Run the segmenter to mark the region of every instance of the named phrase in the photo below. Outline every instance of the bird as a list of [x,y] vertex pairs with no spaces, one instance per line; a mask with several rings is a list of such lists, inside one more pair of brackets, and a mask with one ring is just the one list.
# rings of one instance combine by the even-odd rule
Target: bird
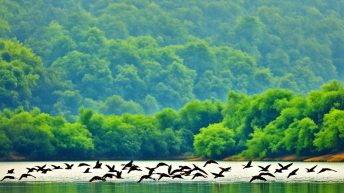
[[29,171],[26,173],[30,173],[36,170],[37,172],[37,169],[35,168],[25,168]]
[[267,176],[274,177],[276,176],[268,172],[263,172],[258,175],[260,176]]
[[243,169],[254,167],[252,165],[252,160],[250,160],[246,165],[242,165],[245,167]]
[[265,178],[259,175],[255,176],[254,176],[250,179],[250,183],[255,180],[267,181]]
[[99,160],[97,160],[96,165],[92,168],[95,169],[101,169],[101,168],[102,162],[101,164]]
[[224,177],[222,170],[221,172],[217,174],[218,173],[214,173],[210,172],[214,175],[214,178]]
[[175,175],[174,176],[173,174],[172,179],[177,179],[175,178],[182,179],[184,178],[179,174]]
[[139,168],[140,167],[136,165],[132,165],[128,171],[129,174],[131,171],[143,171]]
[[194,164],[193,163],[194,168],[191,170],[193,171],[197,170],[207,175],[207,173],[205,171]]
[[292,165],[294,164],[292,163],[288,164],[284,166],[282,164],[278,163],[278,164],[281,168],[283,170],[288,170],[288,168]]
[[217,164],[219,163],[213,160],[209,160],[207,161],[206,161],[203,167],[205,167],[209,164]]
[[169,174],[172,175],[179,172],[180,173],[183,171],[181,170],[183,169],[180,168],[176,169],[170,172]]
[[326,171],[331,171],[336,172],[338,171],[328,168],[323,168],[318,172],[319,173],[317,174],[322,173]]
[[103,177],[97,176],[92,177],[89,181],[89,182],[98,181],[104,181],[102,182],[106,181]]
[[116,178],[119,179],[125,179],[120,175],[122,175],[122,171],[117,171],[117,173]]
[[23,178],[31,177],[36,178],[36,177],[30,174],[22,174],[19,179],[20,180]]
[[85,166],[89,167],[90,165],[86,163],[79,163],[78,167],[82,167]]
[[308,173],[315,172],[314,169],[318,166],[316,165],[311,168],[306,168],[307,172]]
[[146,179],[149,179],[156,180],[150,176],[152,175],[144,175],[142,176],[141,176],[140,180],[136,183],[140,183],[142,180]]
[[156,167],[159,168],[157,167],[165,166],[169,166],[169,165],[163,162],[159,162]]
[[156,168],[157,167],[152,168],[148,167],[145,168],[149,170],[149,175],[153,174],[153,173]]
[[15,179],[15,177],[13,176],[4,176],[2,180],[0,181],[2,181],[6,179]]
[[192,178],[193,179],[197,177],[201,177],[206,178],[206,176],[198,172],[195,174],[194,175]]
[[280,167],[279,169],[275,169],[275,172],[273,173],[282,173],[283,171]]
[[126,170],[127,168],[131,168],[133,164],[133,160],[132,160],[126,164],[121,164],[125,167],[122,168],[122,170]]
[[222,168],[224,167],[219,167],[221,170],[221,172],[227,172],[232,169],[230,168],[232,167]]
[[11,169],[7,171],[7,174],[14,174],[14,169]]
[[73,169],[71,168],[75,165],[73,164],[63,163],[66,165],[66,168],[64,169],[68,170]]
[[38,169],[36,171],[38,172],[44,170],[46,166],[46,164],[42,166],[34,166]]
[[49,168],[48,169],[44,169],[40,172],[43,174],[45,174],[49,171],[53,171]]
[[118,170],[115,170],[115,165],[109,166],[111,165],[106,164],[106,168],[107,167],[109,171],[107,172],[115,172]]
[[82,173],[91,173],[90,170],[90,168],[88,168]]
[[269,171],[269,167],[272,165],[270,164],[264,167],[262,166],[257,166],[260,168],[262,169],[258,172],[268,172]]
[[107,178],[111,178],[116,177],[116,175],[111,173],[106,173],[102,178],[106,179]]
[[160,175],[161,176],[157,179],[160,180],[165,177],[169,178],[170,176],[170,175],[163,173],[156,173]]
[[192,169],[188,166],[179,166],[180,169],[184,171],[185,170],[190,170]]
[[61,169],[63,168],[61,166],[51,165],[52,166],[54,170]]
[[296,175],[296,172],[300,169],[298,168],[289,173],[288,177],[286,178],[292,177],[290,176]]

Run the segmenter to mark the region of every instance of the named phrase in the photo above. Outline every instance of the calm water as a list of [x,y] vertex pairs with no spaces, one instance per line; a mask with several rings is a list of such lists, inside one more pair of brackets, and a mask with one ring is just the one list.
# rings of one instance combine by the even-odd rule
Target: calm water
[[[78,167],[74,166],[72,170],[55,170],[46,174],[32,173],[37,179],[30,178],[20,181],[17,180],[21,174],[27,172],[26,167],[30,167],[47,164],[49,168],[52,164],[57,165],[64,166],[64,162],[0,162],[0,178],[2,179],[6,174],[8,169],[15,169],[13,176],[17,178],[16,180],[5,180],[0,183],[0,193],[38,193],[42,192],[57,193],[71,193],[77,192],[84,193],[93,192],[146,193],[160,192],[165,193],[190,193],[194,192],[199,193],[257,193],[344,193],[344,163],[314,163],[294,162],[288,171],[279,174],[275,174],[276,178],[266,177],[268,182],[255,181],[252,183],[248,183],[252,176],[258,174],[260,169],[258,165],[264,166],[272,164],[269,169],[272,174],[278,166],[277,162],[253,162],[254,167],[243,170],[241,166],[247,162],[219,162],[219,165],[209,165],[203,168],[203,162],[165,161],[166,163],[171,164],[173,169],[177,169],[179,165],[186,165],[191,167],[195,164],[206,171],[209,174],[207,178],[197,178],[197,180],[191,180],[192,176],[184,179],[168,179],[164,178],[160,181],[147,180],[140,184],[136,182],[141,176],[149,172],[144,167],[153,167],[160,161],[135,161],[134,164],[138,165],[144,171],[127,173],[127,171],[123,171],[123,180],[111,179],[104,182],[89,183],[88,181],[92,176],[97,175],[101,176],[108,172],[104,164],[115,165],[115,169],[121,170],[121,165],[127,161],[104,161],[102,169],[93,169],[90,174],[84,174],[85,167]],[[214,179],[210,172],[218,173],[220,171],[219,166],[224,167],[232,167],[232,171],[225,173],[225,177]],[[323,167],[328,167],[338,171],[336,172],[325,172],[317,175],[317,172]],[[298,175],[287,178],[289,172],[299,167]],[[307,173],[305,168],[309,168],[318,164],[315,173]],[[164,166],[159,168],[156,172],[166,172],[168,168]],[[93,166],[96,161],[86,162]],[[80,162],[68,162],[76,165]],[[292,162],[284,162],[283,165]]]

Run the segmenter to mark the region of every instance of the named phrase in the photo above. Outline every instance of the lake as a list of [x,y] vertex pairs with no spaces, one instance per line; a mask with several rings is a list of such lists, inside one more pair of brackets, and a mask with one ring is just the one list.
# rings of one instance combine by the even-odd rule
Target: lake
[[[107,179],[106,182],[87,182],[95,175],[101,176],[109,172],[105,164],[111,165],[115,165],[115,169],[120,170],[127,161],[103,161],[102,169],[90,169],[91,173],[85,174],[83,173],[87,167],[76,167],[81,162],[66,162],[75,166],[70,170],[63,169],[50,171],[45,174],[36,172],[30,173],[36,177],[18,180],[22,173],[27,173],[27,167],[40,166],[47,164],[46,168],[51,168],[51,165],[57,165],[66,168],[64,162],[0,162],[0,179],[7,175],[15,176],[16,180],[6,179],[0,183],[0,193],[38,193],[42,192],[57,193],[67,193],[78,192],[82,193],[93,192],[98,192],[149,193],[154,192],[175,193],[179,192],[184,193],[198,192],[199,193],[220,193],[224,192],[247,193],[319,193],[344,193],[344,163],[306,162],[293,162],[290,168],[282,173],[274,173],[275,169],[280,168],[277,162],[262,162],[254,161],[251,168],[243,169],[243,165],[248,162],[232,162],[220,161],[219,164],[211,164],[203,167],[205,162],[175,161],[163,161],[172,166],[172,170],[177,169],[179,165],[183,165],[193,167],[193,163],[207,172],[206,178],[200,177],[186,176],[182,179],[163,178],[159,181],[150,179],[137,183],[141,176],[149,173],[145,167],[154,167],[161,161],[134,161],[134,164],[140,167],[143,171],[133,171],[128,174],[127,170],[123,170],[122,179]],[[259,174],[260,169],[258,166],[266,166],[271,164],[269,171],[276,177],[265,177],[267,181],[263,181],[257,180],[249,183],[252,176]],[[218,166],[233,168],[228,172],[224,172],[224,177],[216,178],[216,180],[211,172],[218,173],[222,170]],[[160,166],[154,173],[167,173],[168,167],[166,166]],[[330,168],[336,170],[337,172],[328,171],[318,174],[321,168]],[[286,178],[292,170],[299,168],[296,175]],[[306,168],[310,168],[317,165],[314,173],[307,173]],[[95,164],[95,161],[86,161],[92,168]],[[14,169],[14,174],[10,174],[6,174],[8,169]],[[279,162],[284,166],[292,162]],[[158,174],[153,174],[154,178],[158,178]]]

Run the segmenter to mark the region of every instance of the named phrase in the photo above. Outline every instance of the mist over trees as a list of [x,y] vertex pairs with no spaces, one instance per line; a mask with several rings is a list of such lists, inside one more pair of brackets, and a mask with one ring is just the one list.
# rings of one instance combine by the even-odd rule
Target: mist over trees
[[19,155],[30,159],[85,158],[91,157],[124,158],[146,158],[174,157],[193,154],[217,158],[237,154],[248,158],[286,155],[294,153],[308,155],[342,151],[344,96],[342,83],[344,79],[344,3],[340,1],[285,1],[259,0],[254,2],[241,0],[221,1],[117,0],[66,0],[62,1],[40,0],[2,0],[0,7],[0,150],[1,156]]

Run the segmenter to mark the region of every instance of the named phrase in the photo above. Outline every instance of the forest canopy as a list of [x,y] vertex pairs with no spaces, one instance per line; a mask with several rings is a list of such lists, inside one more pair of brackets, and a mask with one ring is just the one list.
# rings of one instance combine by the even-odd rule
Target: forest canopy
[[293,153],[300,154],[317,154],[342,151],[344,135],[343,131],[344,31],[344,1],[283,1],[261,0],[252,2],[243,0],[219,1],[121,0],[66,0],[62,1],[40,0],[1,0],[0,12],[0,155],[5,156],[19,155],[29,159],[85,158],[89,157],[126,158],[175,157],[192,154],[218,158],[238,154],[247,158],[285,155]]

